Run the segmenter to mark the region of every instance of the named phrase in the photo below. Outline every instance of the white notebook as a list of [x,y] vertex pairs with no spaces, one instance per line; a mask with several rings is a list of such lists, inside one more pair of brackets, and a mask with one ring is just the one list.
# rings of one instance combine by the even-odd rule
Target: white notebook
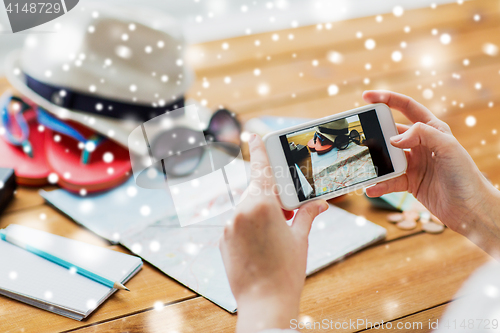
[[[77,320],[83,320],[117,290],[108,287],[76,273],[14,245],[0,239],[0,294],[37,307]],[[9,234],[36,248],[56,256],[80,267],[86,269],[110,280],[125,283],[141,269],[143,263],[140,258],[81,242],[22,226],[13,224],[9,226],[4,230]]]

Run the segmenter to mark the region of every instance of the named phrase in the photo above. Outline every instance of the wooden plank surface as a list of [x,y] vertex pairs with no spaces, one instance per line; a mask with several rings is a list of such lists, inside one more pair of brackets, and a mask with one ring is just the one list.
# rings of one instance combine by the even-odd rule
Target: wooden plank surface
[[[214,107],[221,103],[239,113],[252,113],[256,111],[264,111],[282,106],[321,99],[330,99],[339,108],[353,108],[355,102],[361,103],[360,94],[364,89],[390,87],[396,84],[404,83],[402,92],[416,96],[422,96],[422,89],[432,88],[432,83],[436,83],[434,99],[438,102],[443,91],[450,95],[446,103],[439,103],[448,106],[456,97],[460,102],[461,94],[448,90],[450,86],[468,88],[461,91],[478,96],[479,92],[473,89],[474,80],[469,87],[468,73],[488,65],[497,65],[497,60],[482,53],[482,45],[492,41],[491,35],[497,35],[500,31],[498,25],[491,28],[463,34],[460,39],[464,43],[446,45],[442,45],[437,37],[415,41],[407,41],[408,46],[403,50],[398,44],[405,40],[404,36],[395,40],[394,45],[386,46],[379,46],[368,52],[361,43],[359,48],[342,54],[345,60],[340,64],[329,63],[326,52],[309,56],[298,56],[293,62],[281,63],[266,69],[262,69],[259,76],[252,75],[250,71],[231,76],[231,84],[218,84],[225,76],[206,78],[211,85],[206,89],[200,87],[196,92],[201,91],[201,97],[208,99],[208,105]],[[426,54],[430,54],[435,64],[430,67],[422,66],[421,61]],[[400,62],[391,61],[391,53],[397,50],[402,53],[404,59]],[[329,96],[327,87],[335,83],[339,88],[339,95]],[[258,88],[263,83],[269,88],[269,94],[258,94]],[[452,73],[461,74],[461,80],[452,78]],[[471,63],[465,67],[462,61],[467,58]],[[370,71],[364,68],[368,62],[371,66]],[[488,82],[483,82],[485,89],[489,89]],[[312,60],[318,60],[318,66],[313,65]],[[369,84],[364,83],[365,78],[370,80]],[[345,98],[349,104],[341,103]],[[204,81],[200,79],[198,83],[202,85]],[[442,85],[436,84],[442,80]],[[434,69],[436,74],[431,74]],[[416,75],[417,70],[420,74]],[[416,88],[420,85],[421,89]]]
[[[451,77],[452,70],[482,65],[486,61],[495,61],[482,53],[482,45],[487,42],[494,42],[498,24],[498,7],[494,1],[473,1],[460,6],[456,4],[439,7],[435,10],[424,8],[405,16],[404,20],[388,16],[381,24],[370,18],[336,23],[336,28],[318,31],[314,26],[289,30],[296,35],[293,41],[281,40],[258,46],[260,55],[271,56],[271,60],[260,60],[267,68],[254,64],[249,60],[241,62],[245,69],[237,72],[232,67],[216,66],[213,61],[206,61],[214,68],[211,76],[201,72],[196,83],[191,90],[193,97],[207,99],[209,106],[215,107],[222,103],[240,113],[258,110],[264,110],[286,104],[293,104],[302,99],[314,100],[327,97],[327,85],[334,83],[340,86],[340,94],[333,97],[336,106],[343,91],[358,91],[358,99],[351,99],[348,108],[352,108],[355,101],[360,101],[360,93],[363,89],[375,87],[382,84],[388,87],[395,83],[400,84],[409,78],[420,79],[429,75],[432,69],[436,70],[437,74],[446,73]],[[223,55],[223,59],[237,53],[253,54],[252,49],[257,48],[252,44],[257,37],[245,36],[232,41],[229,49]],[[327,61],[328,51],[339,51],[345,60],[340,64],[334,64]],[[428,53],[434,56],[435,65],[427,68],[421,65],[421,58]],[[439,41],[439,33],[448,32],[452,37],[452,42],[448,45],[442,45]],[[367,51],[364,46],[365,39],[371,37],[375,38],[377,42],[375,49]],[[257,85],[264,82],[269,86],[270,94],[258,95]],[[403,55],[403,61],[397,63],[391,60],[391,53],[399,49]],[[276,59],[273,55],[275,49],[282,50],[289,49],[284,58]],[[471,23],[473,14],[482,13],[481,21]],[[354,38],[356,31],[365,31],[365,36],[360,39]],[[307,48],[308,43],[323,44],[322,48]],[[339,45],[335,38],[341,38],[352,45]],[[261,69],[261,74],[257,77],[252,74],[255,67]],[[470,58],[470,66],[463,66],[461,61],[466,58]],[[223,80],[228,74],[231,78],[231,84],[224,84]],[[403,31],[404,26],[414,26],[409,34]],[[371,83],[365,86],[362,82],[365,77],[371,78]],[[220,42],[214,43],[213,48],[219,54]],[[417,27],[410,24],[415,17],[419,17]],[[298,37],[297,30],[305,30],[303,38]],[[399,46],[402,41],[407,41],[407,46],[404,50]],[[365,70],[365,63],[369,63],[373,66],[370,71]],[[210,84],[208,88],[202,88],[205,78]],[[438,36],[430,35],[433,28],[438,30]],[[415,70],[421,70],[421,77],[415,77]],[[318,66],[311,65],[314,59],[318,60]],[[387,76],[393,76],[393,81],[387,80]],[[375,37],[378,31],[382,35]],[[204,46],[206,55],[208,46]],[[257,53],[253,58],[259,58]],[[345,108],[341,103],[340,109]]]
[[97,332],[101,333],[132,332],[164,333],[169,332],[195,333],[202,332],[234,332],[237,316],[229,313],[203,298],[198,298],[189,300],[175,304],[156,310],[148,311],[95,326],[77,330],[78,333],[86,333]]
[[[379,24],[373,16],[317,26],[307,26],[190,46],[187,60],[195,69],[197,78],[188,95],[214,109],[223,105],[235,111],[243,121],[262,115],[305,117],[321,117],[363,105],[361,94],[364,89],[383,88],[392,89],[410,95],[427,106],[450,125],[455,135],[494,184],[500,184],[500,69],[499,56],[486,55],[482,49],[485,42],[500,45],[500,2],[496,0],[477,0],[407,11],[399,18],[387,13]],[[301,305],[301,318],[310,320],[327,319],[338,321],[360,317],[374,321],[409,322],[426,322],[440,317],[458,289],[472,271],[490,258],[465,239],[449,230],[440,235],[423,234],[419,228],[409,231],[400,230],[385,220],[387,212],[373,207],[360,193],[348,195],[336,205],[385,227],[388,231],[386,240],[317,273],[307,279]],[[0,296],[0,332],[47,332],[71,330],[81,332],[232,332],[237,318],[170,279],[146,263],[144,269],[128,283],[134,292],[129,295],[115,294],[87,320],[79,322],[31,307]],[[36,189],[20,187],[14,200],[0,218],[0,228],[17,223],[97,245],[110,247],[107,242],[69,220],[43,202]],[[344,60],[340,63],[331,63],[327,58],[330,51],[340,52]],[[442,45],[439,40],[441,33],[449,33],[452,38],[450,45]],[[363,43],[369,38],[376,40],[376,48],[367,51]],[[398,50],[404,55],[401,62],[391,61],[391,53]],[[421,59],[430,54],[435,64],[424,67]],[[467,126],[464,119],[472,114],[477,122],[474,127]],[[327,89],[332,84],[339,86],[338,94],[330,96]],[[428,88],[434,95],[427,100],[423,93]],[[267,94],[257,91],[264,84],[269,88]],[[405,122],[401,114],[394,112],[396,121]],[[3,78],[0,82],[0,91],[8,86]],[[220,47],[224,41],[230,46],[226,51]],[[279,41],[272,41],[273,34],[279,34]],[[481,15],[479,22],[472,19],[475,14]],[[227,76],[232,80],[228,85],[223,81]],[[260,69],[260,76],[253,75],[256,68]],[[126,252],[121,246],[110,248]],[[469,59],[469,65],[462,64],[464,59]],[[368,71],[364,66],[368,63],[372,66]],[[479,81],[482,89],[474,89]],[[411,28],[410,32],[403,31],[406,26]],[[358,31],[364,37],[355,38]]]
[[[44,200],[38,193],[38,188],[18,186],[17,191],[16,189],[15,195],[11,203],[5,208],[4,214],[29,208],[44,204]],[[52,188],[47,187],[48,190]]]
[[[264,115],[287,115],[293,117],[322,117],[334,113],[338,113],[365,104],[361,97],[364,90],[373,89],[387,89],[391,88],[414,98],[427,106],[440,117],[446,120],[465,111],[469,112],[479,106],[485,107],[492,101],[497,108],[500,101],[498,92],[500,84],[500,75],[494,76],[490,73],[498,73],[499,67],[496,59],[484,58],[489,61],[481,61],[475,66],[471,65],[448,72],[442,72],[435,75],[428,73],[415,75],[416,70],[388,73],[384,75],[366,75],[371,81],[367,86],[361,80],[351,81],[341,79],[323,83],[323,87],[303,92],[291,92],[285,96],[261,103],[250,101],[248,105],[235,106],[234,111],[243,111],[241,118],[247,120],[252,117]],[[334,83],[338,86],[339,92],[336,96],[328,96],[328,85]],[[426,88],[432,90],[433,98],[427,101],[423,96],[423,92]],[[408,121],[399,113],[395,113],[395,118],[397,122],[407,123]],[[473,88],[477,82],[481,83],[483,88],[479,91]],[[453,79],[452,74],[460,75],[460,80]],[[295,93],[295,98],[291,97],[291,93]],[[441,100],[444,95],[445,101]],[[436,84],[436,88],[431,87]]]
[[[366,39],[389,35],[389,37],[378,41],[379,45],[393,42],[392,36],[404,33],[405,38],[409,40],[421,36],[426,36],[430,39],[431,28],[445,29],[449,32],[457,31],[459,26],[468,31],[477,29],[486,20],[495,20],[495,16],[500,10],[496,1],[481,0],[479,1],[468,1],[460,5],[455,3],[439,6],[435,10],[429,7],[408,11],[400,18],[393,17],[392,13],[383,15],[383,22],[377,23],[374,16],[336,22],[330,22],[332,28],[328,29],[323,23],[323,29],[319,30],[315,25],[234,38],[229,41],[215,41],[193,46],[189,51],[189,60],[200,78],[212,75],[217,76],[222,74],[226,71],[231,74],[245,69],[251,69],[264,66],[271,67],[277,63],[290,61],[293,53],[301,51],[312,52],[319,49],[328,50],[339,45],[341,52],[345,47],[345,42],[349,45],[363,44]],[[478,22],[472,21],[475,14],[480,14],[483,19]],[[227,42],[230,47],[226,50],[222,49],[222,42]],[[278,41],[273,41],[272,36],[276,33],[281,37]],[[406,26],[410,27],[410,33],[403,32]],[[362,38],[355,37],[358,32],[362,32]],[[289,34],[295,35],[293,40],[288,39]],[[260,41],[259,46],[254,45],[256,40]],[[267,60],[267,56],[271,56],[271,60]]]
[[[442,235],[419,234],[415,236],[376,246],[355,255],[344,261],[329,267],[308,278],[302,296],[300,321],[327,321],[341,322],[363,318],[371,322],[396,320],[408,314],[416,313],[452,300],[455,294],[462,284],[475,269],[491,258],[463,237],[447,229]],[[150,310],[125,319],[112,321],[98,325],[99,332],[133,331],[162,332],[178,331],[183,332],[230,332],[234,330],[235,317],[204,299],[195,299],[173,305],[158,311]],[[94,326],[76,332],[98,332]],[[335,332],[351,332],[357,330],[347,329],[339,329]],[[414,317],[423,320],[432,318],[421,315]]]
[[345,199],[339,202],[333,203],[337,206],[356,215],[365,217],[366,219],[383,227],[387,230],[387,236],[383,242],[389,241],[415,234],[419,233],[422,229],[419,223],[416,228],[412,230],[403,230],[396,227],[396,225],[387,221],[387,214],[390,213],[386,210],[375,207],[367,199],[363,193],[349,193]]
[[[386,323],[385,329],[390,331],[390,327],[394,328],[394,331],[401,332],[409,332],[407,333],[419,332],[424,333],[431,332],[440,325],[439,320],[445,311],[449,304],[449,303],[441,305],[401,318],[397,320],[391,321],[391,325],[388,329],[388,325]],[[374,325],[373,327],[364,331],[369,333],[381,331]]]
[[301,314],[314,319],[326,318],[330,320],[341,321],[362,317],[371,321],[392,320],[451,300],[462,284],[475,269],[491,258],[463,237],[449,230],[440,235],[421,234],[377,246],[358,254],[309,278],[302,295]]

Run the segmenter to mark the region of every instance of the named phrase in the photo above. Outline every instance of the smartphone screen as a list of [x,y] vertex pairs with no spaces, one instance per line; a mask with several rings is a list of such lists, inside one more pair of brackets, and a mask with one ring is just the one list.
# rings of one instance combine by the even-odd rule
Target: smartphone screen
[[280,136],[280,140],[297,194],[299,202],[327,194],[394,172],[394,168],[390,158],[376,111],[374,109],[354,115],[285,134]]

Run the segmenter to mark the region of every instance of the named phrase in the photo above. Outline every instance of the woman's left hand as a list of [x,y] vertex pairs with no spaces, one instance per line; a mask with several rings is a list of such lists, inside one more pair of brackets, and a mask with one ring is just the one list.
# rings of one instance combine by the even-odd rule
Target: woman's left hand
[[262,140],[253,134],[249,142],[251,161],[251,179],[246,198],[238,205],[234,221],[226,227],[220,243],[220,248],[231,288],[238,305],[238,319],[237,332],[253,332],[269,328],[290,328],[290,320],[298,317],[300,297],[305,279],[309,231],[314,218],[328,208],[328,204],[322,200],[313,201],[300,207],[295,216],[292,226],[287,225],[284,213],[280,207],[271,169]]

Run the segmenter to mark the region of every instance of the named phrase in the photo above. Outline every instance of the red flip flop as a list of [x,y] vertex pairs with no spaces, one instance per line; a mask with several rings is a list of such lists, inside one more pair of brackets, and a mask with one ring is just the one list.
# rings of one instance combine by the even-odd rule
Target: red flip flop
[[[0,125],[0,167],[12,168],[15,170],[16,182],[21,185],[32,186],[41,186],[47,184],[47,178],[51,171],[45,154],[44,139],[45,135],[43,127],[40,127],[36,120],[36,114],[34,108],[21,100],[11,95],[9,91],[1,97]],[[8,112],[13,107],[19,108],[14,112]]]
[[313,152],[315,151],[315,147],[316,143],[315,142],[315,138],[314,138],[310,140],[309,141],[307,145],[310,151]]
[[64,122],[54,117],[43,110],[38,109],[38,121],[45,126],[45,146],[48,163],[57,177],[52,177],[60,186],[72,192],[89,193],[107,190],[124,182],[129,178],[131,167],[129,154],[127,149],[113,142],[96,135],[93,131],[78,123],[69,121]]
[[328,152],[332,150],[334,146],[333,142],[330,141],[330,140],[318,133],[315,133],[315,136],[313,140],[315,141],[314,150],[319,154],[323,154]]

